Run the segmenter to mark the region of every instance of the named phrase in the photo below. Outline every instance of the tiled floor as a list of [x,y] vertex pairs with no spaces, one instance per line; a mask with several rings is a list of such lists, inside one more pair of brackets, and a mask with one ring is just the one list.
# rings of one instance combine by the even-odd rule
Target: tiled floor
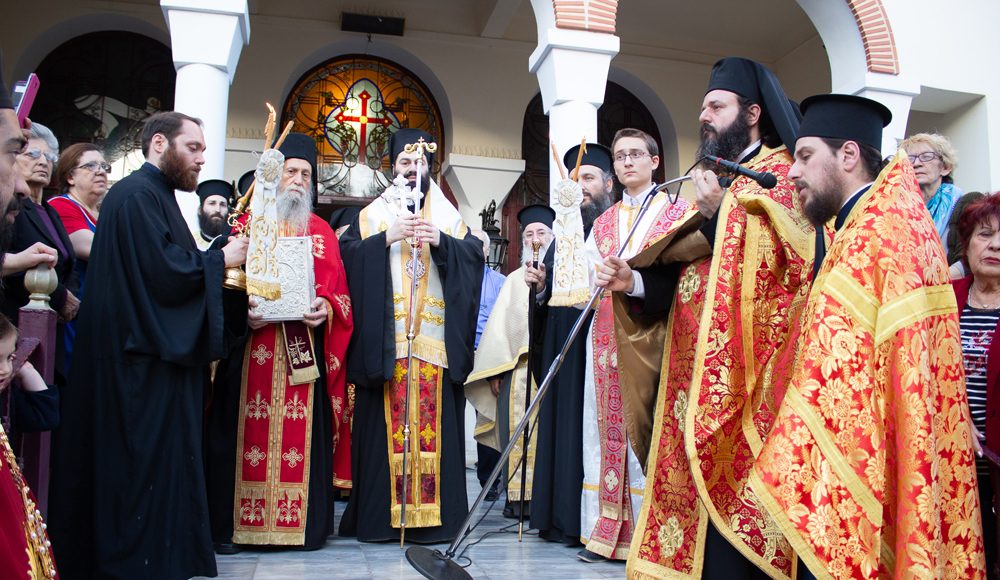
[[[398,543],[378,544],[364,544],[352,539],[333,536],[322,550],[311,552],[277,551],[247,551],[231,556],[217,556],[219,578],[287,580],[321,579],[416,579],[423,578],[408,563]],[[516,524],[510,532],[491,535],[465,552],[472,562],[467,569],[473,578],[492,579],[524,578],[539,579],[578,579],[623,578],[625,572],[624,563],[585,564],[574,556],[580,548],[569,548],[539,539],[534,532],[525,535],[522,543],[517,543]],[[473,542],[486,532],[498,530],[514,521],[501,517],[501,500],[470,538]],[[480,489],[473,470],[468,472],[468,489],[471,503]],[[338,522],[345,504],[336,503]],[[436,546],[443,550],[447,546]]]

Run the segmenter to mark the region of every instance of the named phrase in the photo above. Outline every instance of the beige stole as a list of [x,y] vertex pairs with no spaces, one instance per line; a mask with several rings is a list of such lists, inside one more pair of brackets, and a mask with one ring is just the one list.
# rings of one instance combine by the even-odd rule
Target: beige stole
[[[507,417],[500,420],[508,420],[508,433],[512,433],[525,414],[525,391],[528,381],[527,359],[529,326],[528,313],[529,289],[524,280],[524,267],[509,274],[498,295],[492,311],[481,336],[473,369],[466,383],[466,396],[479,413],[474,437],[478,442],[500,451],[501,445],[497,420],[497,398],[490,389],[488,378],[510,373],[509,412]],[[528,450],[526,493],[522,493],[519,474],[515,475],[520,465],[523,452],[523,437],[518,437],[517,442],[508,458],[508,473],[514,477],[508,485],[508,499],[512,501],[530,500],[535,449],[535,436],[532,432]]]

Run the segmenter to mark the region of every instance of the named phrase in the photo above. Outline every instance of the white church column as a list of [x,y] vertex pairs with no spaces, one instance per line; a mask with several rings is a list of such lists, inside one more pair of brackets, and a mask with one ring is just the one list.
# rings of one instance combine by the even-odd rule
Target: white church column
[[250,32],[247,0],[159,0],[170,31],[173,60],[177,71],[175,95],[175,110],[202,119],[207,148],[205,154],[206,162],[200,175],[201,180],[223,178],[228,110],[229,90],[243,46],[248,44]]
[[[198,180],[223,179],[227,129],[229,90],[243,46],[249,42],[250,31],[247,0],[159,0],[170,32],[173,60],[177,71],[174,110],[201,119],[206,143],[205,162]],[[183,215],[193,233],[198,232],[197,211],[199,203],[195,193],[177,191],[175,194]]]
[[[542,96],[543,108],[548,116],[551,138],[557,149],[560,158],[571,147],[580,143],[583,138],[593,142],[597,140],[597,111],[603,102],[610,63],[619,50],[619,37],[610,34],[550,27],[541,34],[538,46],[529,59],[529,70],[537,76]],[[559,167],[550,156],[550,183],[555,183],[559,178]]]
[[481,228],[481,219],[480,212],[489,205],[492,200],[496,202],[498,219],[508,193],[525,169],[525,161],[521,159],[510,159],[451,153],[448,158],[442,172],[455,195],[459,210],[466,224],[475,229]]

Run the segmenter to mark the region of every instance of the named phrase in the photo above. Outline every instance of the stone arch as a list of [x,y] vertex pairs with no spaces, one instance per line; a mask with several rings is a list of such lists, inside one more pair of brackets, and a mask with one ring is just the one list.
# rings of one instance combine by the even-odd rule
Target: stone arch
[[110,13],[95,13],[65,20],[54,24],[37,35],[24,49],[14,66],[13,78],[20,79],[35,71],[48,54],[71,39],[93,32],[118,31],[131,32],[152,38],[169,47],[171,45],[169,33],[164,26],[159,26],[149,21],[122,14]]
[[847,0],[860,32],[865,50],[868,71],[896,75],[900,74],[899,61],[894,38],[888,16],[881,0]]
[[901,72],[896,44],[882,0],[844,0],[840,3],[827,0],[797,0],[798,4],[811,20],[827,49],[831,72],[832,91],[854,93],[865,87],[867,73],[897,75]]

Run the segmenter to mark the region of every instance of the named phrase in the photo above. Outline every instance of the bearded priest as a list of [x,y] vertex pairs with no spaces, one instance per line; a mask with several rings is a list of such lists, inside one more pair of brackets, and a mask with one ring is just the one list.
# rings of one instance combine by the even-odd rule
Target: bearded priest
[[[426,169],[433,166],[433,154],[418,162],[421,153],[404,151],[405,146],[433,140],[426,132],[405,128],[392,135],[389,148],[397,183],[365,207],[340,238],[358,327],[348,355],[348,380],[357,386],[352,456],[355,485],[340,526],[340,534],[369,542],[400,539],[404,480],[407,484],[405,539],[423,543],[451,541],[468,512],[464,458],[464,383],[471,369],[484,263],[482,242],[473,235]],[[402,472],[405,395],[411,372],[414,378],[409,420],[410,432],[406,477]],[[408,368],[408,332],[414,312],[413,368]],[[412,275],[416,277],[415,294],[411,294]]]
[[[65,577],[178,578],[217,574],[208,525],[209,518],[203,467],[203,409],[210,362],[221,357],[238,337],[226,329],[246,324],[245,298],[223,296],[224,269],[244,263],[248,241],[220,237],[208,251],[199,251],[177,203],[174,190],[195,191],[206,145],[199,120],[176,112],[162,112],[147,118],[141,138],[145,164],[111,188],[104,202],[88,268],[88,300],[81,308],[75,354],[69,384],[62,392],[61,425],[54,435],[49,526],[59,569]],[[223,307],[230,297],[240,310]]]
[[880,103],[859,96],[830,94],[811,97],[802,102],[803,117],[788,178],[794,182],[806,216],[817,228],[833,220],[836,232],[819,266],[800,322],[796,358],[771,430],[752,466],[750,485],[800,559],[799,578],[986,578],[973,449],[974,443],[966,391],[957,307],[940,238],[925,204],[905,150],[900,150],[883,169],[880,150],[883,129],[891,120],[891,112]]
[[350,299],[337,239],[327,222],[311,212],[316,182],[316,142],[305,134],[291,133],[278,149],[284,156],[284,166],[277,189],[277,235],[310,238],[315,298],[300,320],[268,322],[258,310],[263,298],[249,297],[248,332],[245,344],[219,366],[208,425],[208,482],[212,515],[213,540],[219,553],[234,553],[239,545],[297,546],[309,550],[322,548],[333,529],[335,487],[350,488],[349,459],[350,437],[343,361],[353,328]]
[[[539,243],[539,256],[544,256],[553,238],[552,229],[555,213],[548,205],[530,205],[521,209],[517,217],[522,230],[522,267],[509,274],[500,290],[493,309],[486,323],[476,354],[474,367],[466,386],[467,398],[478,410],[476,440],[499,451],[509,443],[511,433],[524,416],[526,407],[525,393],[530,383],[533,399],[539,380],[539,356],[541,345],[538,339],[539,320],[529,321],[529,303],[532,295],[525,277],[525,268],[533,260],[533,243]],[[521,488],[520,468],[524,451],[521,436],[508,458],[502,481],[507,482],[507,508],[504,513],[516,518],[521,508],[516,502],[531,502],[537,436],[532,431],[527,453],[525,490]],[[529,374],[529,334],[534,342],[533,364]],[[526,504],[524,514],[530,514],[530,506]]]

